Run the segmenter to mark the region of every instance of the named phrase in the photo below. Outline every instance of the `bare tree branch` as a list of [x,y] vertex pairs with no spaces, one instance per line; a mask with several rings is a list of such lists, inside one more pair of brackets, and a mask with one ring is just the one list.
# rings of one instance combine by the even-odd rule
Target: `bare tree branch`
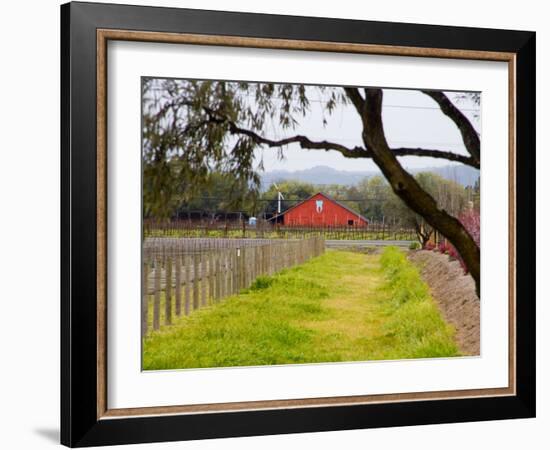
[[[329,151],[334,150],[339,152],[344,156],[348,158],[373,158],[372,152],[364,147],[356,146],[352,148],[336,143],[324,140],[322,141],[312,141],[308,137],[301,135],[297,135],[278,140],[269,139],[251,130],[240,127],[226,118],[220,116],[215,112],[211,110],[206,110],[210,116],[209,120],[201,122],[198,126],[205,125],[209,123],[226,123],[231,134],[239,134],[247,136],[254,140],[256,143],[266,145],[270,147],[280,147],[297,142],[304,149],[312,149]],[[418,148],[396,148],[390,150],[396,157],[411,156],[430,157],[459,162],[479,169],[479,165],[473,158],[448,151]]]
[[423,93],[433,99],[439,106],[442,112],[450,118],[458,128],[462,136],[463,141],[467,150],[473,158],[477,161],[478,167],[480,162],[480,140],[478,134],[469,120],[449,99],[442,91],[434,91],[422,90]]
[[350,148],[340,144],[327,141],[312,141],[304,135],[297,135],[279,140],[272,140],[264,137],[250,130],[239,127],[233,123],[228,121],[230,134],[241,134],[250,137],[257,143],[266,145],[270,147],[281,147],[293,143],[297,143],[304,149],[331,150],[335,150],[339,152],[347,158],[369,158],[369,152],[364,148],[358,146]]
[[430,157],[449,160],[461,163],[479,169],[480,167],[479,162],[470,156],[461,155],[453,152],[440,150],[419,148],[392,148],[391,151],[395,156],[411,156]]

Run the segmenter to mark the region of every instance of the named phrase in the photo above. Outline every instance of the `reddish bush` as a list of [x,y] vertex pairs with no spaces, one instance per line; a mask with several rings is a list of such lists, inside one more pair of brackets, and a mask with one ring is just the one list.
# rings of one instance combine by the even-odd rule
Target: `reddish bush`
[[459,217],[460,222],[461,222],[477,244],[479,247],[480,243],[480,216],[479,212],[473,209],[463,212]]
[[435,246],[435,244],[429,241],[425,243],[423,249],[426,250],[430,250],[428,251],[434,250]]
[[[480,243],[480,218],[479,211],[473,210],[463,212],[459,217],[460,221],[477,244],[479,247]],[[459,261],[465,273],[468,273],[467,268],[459,253],[453,245],[445,240],[436,247],[433,243],[429,242],[424,246],[424,250],[431,250],[438,251],[443,254],[446,254]]]
[[443,241],[439,243],[438,247],[438,251],[443,254],[444,254],[448,253],[451,246],[447,241]]
[[[479,247],[480,243],[480,216],[479,211],[472,209],[462,213],[459,217],[460,221],[474,240]],[[460,263],[465,273],[468,273],[468,270],[463,260],[457,250],[451,244],[452,252],[448,254],[457,259]]]

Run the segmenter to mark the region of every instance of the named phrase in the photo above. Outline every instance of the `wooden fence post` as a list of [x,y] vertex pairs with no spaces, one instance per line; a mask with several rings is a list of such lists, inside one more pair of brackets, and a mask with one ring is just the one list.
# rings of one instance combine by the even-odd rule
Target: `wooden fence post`
[[220,263],[220,253],[216,251],[216,302],[220,299],[221,295],[222,281],[222,277]]
[[235,264],[235,257],[236,253],[234,247],[233,249],[232,247],[228,249],[228,254],[230,273],[229,272],[230,282],[230,286],[229,295],[233,295],[235,292],[235,273],[236,269]]
[[172,264],[172,259],[170,255],[165,256],[165,324],[172,324]]
[[197,310],[200,306],[199,299],[199,279],[198,275],[199,269],[199,256],[195,249],[193,253],[193,306],[193,310]]
[[184,311],[185,315],[189,315],[190,311],[190,302],[191,304],[190,298],[191,294],[190,285],[190,268],[191,270],[190,258],[188,254],[184,254],[184,277],[185,282],[184,291]]
[[155,269],[154,278],[154,296],[153,319],[153,329],[157,331],[160,327],[160,304],[161,282],[161,260],[160,256],[156,256],[155,260],[155,264],[154,271]]
[[176,316],[181,316],[181,258],[181,254],[176,253],[175,260],[175,310]]
[[249,286],[250,272],[249,274],[250,266],[250,256],[251,252],[249,247],[247,247],[243,249],[243,257],[244,255],[243,261],[245,265],[245,269],[244,272],[245,278],[244,287],[246,290]]
[[221,269],[221,287],[220,298],[224,299],[227,295],[227,290],[226,285],[227,281],[226,260],[226,256],[225,245],[224,245],[221,250],[220,255],[221,263],[220,261]]
[[239,290],[240,290],[245,288],[245,283],[246,275],[245,270],[246,268],[245,263],[246,253],[246,249],[243,245],[240,249],[240,255],[239,262],[240,266],[239,271]]
[[143,261],[142,275],[143,279],[142,292],[141,325],[141,333],[142,339],[146,337],[148,329],[148,301],[149,297],[148,288],[149,266],[147,261]]
[[238,282],[239,278],[239,267],[238,263],[239,259],[238,255],[240,251],[238,247],[232,251],[233,269],[233,294],[237,294],[239,291],[239,286]]
[[209,295],[211,304],[214,300],[214,276],[213,265],[214,257],[213,255],[214,253],[211,249],[208,254],[208,271],[209,291]]
[[207,306],[206,289],[208,281],[206,275],[206,263],[207,258],[205,253],[201,252],[200,257],[200,274],[201,296],[201,306]]

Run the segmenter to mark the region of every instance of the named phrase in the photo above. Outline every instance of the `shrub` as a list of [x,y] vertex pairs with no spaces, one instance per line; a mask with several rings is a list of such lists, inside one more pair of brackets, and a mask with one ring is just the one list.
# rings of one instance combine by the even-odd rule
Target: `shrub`
[[411,242],[411,244],[409,246],[409,250],[417,250],[421,248],[421,246],[419,242],[413,241],[415,242]]
[[264,276],[258,276],[254,281],[250,287],[251,292],[252,291],[262,290],[268,288],[273,284],[274,280],[272,277]]

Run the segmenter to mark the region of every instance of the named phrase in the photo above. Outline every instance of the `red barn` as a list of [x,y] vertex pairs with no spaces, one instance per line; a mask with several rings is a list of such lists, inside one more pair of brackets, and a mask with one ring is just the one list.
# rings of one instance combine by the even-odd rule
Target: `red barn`
[[331,227],[329,226],[343,227],[341,226],[365,227],[369,225],[367,219],[343,204],[336,201],[322,193],[318,193],[303,201],[298,203],[282,213],[275,218],[276,222],[286,226]]

